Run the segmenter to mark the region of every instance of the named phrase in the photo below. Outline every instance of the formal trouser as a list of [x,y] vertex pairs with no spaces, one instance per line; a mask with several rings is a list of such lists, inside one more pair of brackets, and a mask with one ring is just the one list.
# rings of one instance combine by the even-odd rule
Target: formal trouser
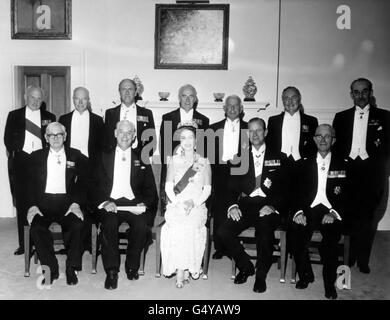
[[230,167],[227,165],[221,164],[223,165],[215,165],[215,169],[213,173],[213,178],[215,182],[214,187],[212,200],[212,204],[213,224],[213,237],[214,247],[216,251],[224,252],[223,244],[217,232],[220,227],[227,217],[227,207],[226,202],[227,186],[227,182],[230,175]]
[[27,217],[27,210],[28,212],[26,197],[27,199],[28,190],[29,174],[28,170],[29,166],[29,155],[22,151],[16,153],[14,158],[12,162],[12,174],[10,171],[10,175],[12,175],[13,185],[12,189],[13,189],[14,202],[16,207],[17,221],[18,239],[20,247],[24,248],[24,226],[28,226]]
[[39,202],[38,207],[44,216],[35,215],[31,225],[30,231],[41,265],[45,265],[49,267],[52,274],[58,274],[58,261],[55,255],[53,244],[53,238],[49,228],[52,223],[56,222],[61,225],[65,249],[67,254],[66,267],[72,267],[76,270],[81,270],[82,264],[82,237],[83,221],[72,213],[65,215],[71,203],[66,195],[58,194],[45,194]]
[[290,230],[289,239],[292,253],[294,257],[298,274],[300,279],[306,279],[313,277],[313,273],[310,261],[309,252],[309,244],[314,230],[319,230],[322,235],[322,240],[319,249],[319,251],[323,265],[323,278],[325,286],[333,285],[337,277],[338,255],[338,245],[341,235],[341,222],[335,219],[333,223],[329,224],[322,224],[322,220],[325,214],[329,213],[329,209],[321,204],[313,208],[310,208],[304,211],[307,223],[306,226],[292,222]]
[[248,271],[253,268],[250,257],[245,251],[238,238],[238,235],[244,230],[252,226],[256,229],[255,234],[257,250],[256,273],[256,277],[265,280],[268,272],[272,264],[272,259],[274,248],[274,232],[280,224],[281,219],[279,214],[275,213],[265,216],[259,217],[258,207],[256,204],[256,209],[250,212],[242,208],[242,217],[238,222],[231,219],[226,219],[219,228],[217,232],[227,252],[227,254],[233,258],[237,266],[240,271]]
[[379,163],[370,158],[362,161],[359,157],[354,160],[351,160],[348,168],[352,186],[354,186],[354,191],[351,206],[351,211],[348,217],[347,225],[347,229],[351,236],[350,257],[350,263],[352,266],[355,262],[359,265],[365,266],[369,264],[369,259],[376,231],[376,227],[373,224],[375,212],[379,205],[384,192],[385,180],[385,176],[383,166]]
[[167,201],[168,201],[165,190],[166,177],[167,169],[167,165],[163,163],[162,165],[161,163],[160,185],[160,211],[162,216],[164,216],[166,209]]
[[[100,237],[103,265],[106,272],[111,269],[119,272],[120,264],[119,239],[118,230],[121,223],[126,222],[130,225],[130,229],[127,233],[128,245],[127,245],[125,265],[125,270],[133,269],[134,270],[138,270],[140,265],[140,259],[141,253],[145,246],[149,229],[147,222],[147,212],[137,215],[126,211],[108,212],[102,209],[97,212],[97,218],[100,223]],[[115,201],[117,205],[135,205],[135,201],[129,201],[126,203]]]

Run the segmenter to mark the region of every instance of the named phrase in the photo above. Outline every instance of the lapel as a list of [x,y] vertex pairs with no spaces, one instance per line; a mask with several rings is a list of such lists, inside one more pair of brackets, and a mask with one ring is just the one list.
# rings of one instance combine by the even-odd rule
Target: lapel
[[69,123],[64,126],[68,126],[69,129],[67,133],[67,139],[66,139],[68,142],[69,147],[71,146],[72,130],[71,131],[72,125],[73,115],[75,111],[74,109],[70,114],[69,118],[68,120],[66,116],[64,121]]
[[41,171],[39,175],[40,178],[42,183],[41,184],[43,188],[43,190],[42,192],[44,193],[46,188],[47,174],[47,161],[49,152],[49,148],[44,148],[42,151],[42,156],[41,160],[42,162],[38,169],[37,167],[36,169]]
[[366,148],[366,151],[369,146],[369,142],[375,140],[375,133],[378,127],[375,125],[370,125],[370,121],[371,122],[374,120],[379,120],[377,109],[374,107],[370,106],[369,116],[367,126]]
[[91,155],[91,148],[90,144],[92,140],[91,137],[92,132],[93,132],[92,128],[94,124],[93,125],[93,121],[92,112],[90,112],[89,110],[87,111],[89,115],[89,120],[88,137],[88,143],[87,143],[89,158]]
[[353,133],[354,119],[355,111],[355,107],[353,107],[349,109],[346,115],[346,120],[344,124],[345,126],[344,131],[346,134],[346,141],[349,148],[347,148],[348,154],[349,156],[350,148],[352,145]]
[[283,112],[275,119],[276,121],[276,127],[275,129],[277,133],[280,133],[276,136],[278,137],[278,141],[276,142],[278,147],[275,149],[280,150],[282,146],[282,133],[284,117],[284,112]]
[[[249,165],[248,172],[247,174],[249,178],[245,180],[249,181],[248,182],[248,186],[250,191],[249,193],[250,193],[254,190],[256,183],[255,171],[254,164],[253,156],[252,151],[253,146],[251,146],[249,152]],[[264,165],[263,163],[263,167],[264,169]]]
[[130,185],[133,192],[134,194],[135,188],[132,186],[135,184],[136,178],[135,165],[136,155],[131,148],[131,153],[130,151],[131,157],[131,166],[130,181]]
[[312,187],[309,189],[314,193],[313,197],[313,201],[318,191],[318,171],[317,156],[317,152],[313,158],[312,156],[310,163],[310,167],[308,171],[310,173],[311,171],[312,183]]
[[67,167],[69,166],[67,165],[68,161],[72,161],[75,162],[73,158],[71,157],[70,150],[66,148],[65,149],[66,160],[65,167],[65,183],[67,191],[69,187],[73,177],[75,168],[72,169]]
[[42,109],[40,109],[41,127],[41,133],[42,145],[44,145],[45,139],[44,137],[45,133],[46,126],[44,126],[42,125],[42,121],[46,119],[45,118],[44,113]]
[[115,162],[116,148],[115,148],[108,153],[104,153],[103,156],[102,160],[103,162],[103,166],[106,172],[106,175],[108,179],[108,184],[110,187],[109,189],[111,193],[111,190],[113,185],[114,167]]

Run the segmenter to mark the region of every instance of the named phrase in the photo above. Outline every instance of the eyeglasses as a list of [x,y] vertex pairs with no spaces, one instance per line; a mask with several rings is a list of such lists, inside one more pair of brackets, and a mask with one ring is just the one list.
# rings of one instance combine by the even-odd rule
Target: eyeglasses
[[314,135],[315,138],[319,140],[326,139],[324,140],[329,140],[333,138],[333,136],[331,135],[325,134],[327,135],[322,136],[324,135],[316,134],[318,135]]
[[64,133],[59,133],[55,134],[47,134],[47,137],[50,139],[58,138],[62,138],[64,137]]
[[357,90],[353,90],[352,93],[355,96],[364,95],[368,95],[370,92],[370,90],[366,88],[367,89],[363,89],[362,91]]

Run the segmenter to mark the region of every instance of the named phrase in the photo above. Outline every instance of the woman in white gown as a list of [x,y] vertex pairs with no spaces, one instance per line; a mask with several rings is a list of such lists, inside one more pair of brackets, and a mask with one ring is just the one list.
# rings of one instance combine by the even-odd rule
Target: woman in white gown
[[205,203],[211,192],[211,169],[208,160],[195,152],[197,124],[191,121],[179,124],[180,144],[176,153],[168,160],[165,190],[169,200],[165,214],[166,222],[161,229],[161,249],[163,272],[164,276],[169,276],[176,273],[176,287],[181,288],[188,281],[189,272],[193,279],[198,279],[201,271],[201,265],[206,243],[206,231],[207,209]]

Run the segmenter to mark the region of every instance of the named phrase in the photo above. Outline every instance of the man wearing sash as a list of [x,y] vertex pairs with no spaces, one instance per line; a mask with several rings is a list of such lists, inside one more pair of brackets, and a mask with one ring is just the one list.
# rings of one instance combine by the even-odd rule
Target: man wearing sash
[[[217,232],[229,256],[233,258],[239,270],[234,282],[236,284],[246,283],[248,277],[256,273],[256,280],[253,288],[254,292],[261,293],[266,291],[266,277],[272,263],[274,232],[281,222],[281,217],[286,211],[286,205],[285,200],[286,196],[285,187],[287,183],[284,173],[284,163],[285,159],[280,152],[275,152],[269,149],[264,142],[267,132],[264,120],[259,118],[252,118],[248,123],[249,139],[252,147],[241,152],[249,152],[249,170],[244,176],[232,175],[229,180],[227,199],[227,219],[222,224]],[[250,226],[254,226],[256,230],[257,255],[256,272],[248,254],[244,250],[237,236]]]
[[322,235],[322,241],[320,245],[320,253],[323,266],[323,279],[325,290],[325,297],[329,299],[337,299],[337,293],[334,285],[337,277],[336,271],[338,264],[338,243],[340,239],[342,219],[346,216],[348,207],[347,196],[348,192],[346,162],[330,150],[336,139],[334,128],[327,124],[322,124],[316,130],[314,138],[318,150],[317,155],[303,159],[298,170],[297,192],[294,192],[293,217],[291,228],[291,235],[289,239],[296,264],[299,280],[296,284],[297,289],[306,289],[309,283],[314,282],[314,276],[310,262],[308,250],[308,243],[311,239],[314,230],[319,230]]
[[242,120],[243,114],[243,106],[240,97],[236,95],[231,95],[226,98],[223,108],[225,113],[225,119],[224,119],[209,126],[216,135],[214,152],[214,162],[209,158],[211,162],[212,172],[213,177],[212,182],[213,188],[212,197],[213,229],[213,239],[215,251],[212,257],[214,259],[221,259],[225,253],[220,240],[217,236],[217,231],[222,222],[226,219],[226,210],[227,210],[225,198],[227,191],[227,184],[230,174],[231,167],[237,165],[230,162],[236,157],[240,157],[241,145],[241,138],[242,130],[247,128],[247,122]]
[[27,106],[10,112],[7,119],[4,136],[4,142],[7,150],[8,160],[8,166],[11,190],[17,213],[18,236],[19,246],[14,253],[16,255],[24,254],[24,232],[23,228],[27,223],[26,215],[27,213],[26,200],[29,164],[28,160],[31,153],[44,147],[46,143],[45,138],[45,130],[48,124],[55,121],[55,115],[51,113],[41,109],[43,93],[40,87],[29,86],[26,90],[24,98]]
[[97,219],[100,223],[102,256],[103,265],[106,272],[105,289],[116,289],[118,284],[118,275],[120,264],[120,255],[118,245],[118,227],[124,221],[128,223],[130,227],[128,234],[128,244],[125,265],[125,271],[129,280],[137,280],[140,263],[140,256],[147,239],[147,235],[150,230],[148,226],[148,219],[152,213],[150,208],[155,208],[157,201],[157,194],[155,182],[151,166],[143,162],[139,154],[132,150],[131,146],[135,139],[136,131],[134,124],[125,119],[116,124],[115,135],[117,142],[117,147],[111,151],[102,153],[98,166],[98,181],[95,192],[95,203],[98,208]]

